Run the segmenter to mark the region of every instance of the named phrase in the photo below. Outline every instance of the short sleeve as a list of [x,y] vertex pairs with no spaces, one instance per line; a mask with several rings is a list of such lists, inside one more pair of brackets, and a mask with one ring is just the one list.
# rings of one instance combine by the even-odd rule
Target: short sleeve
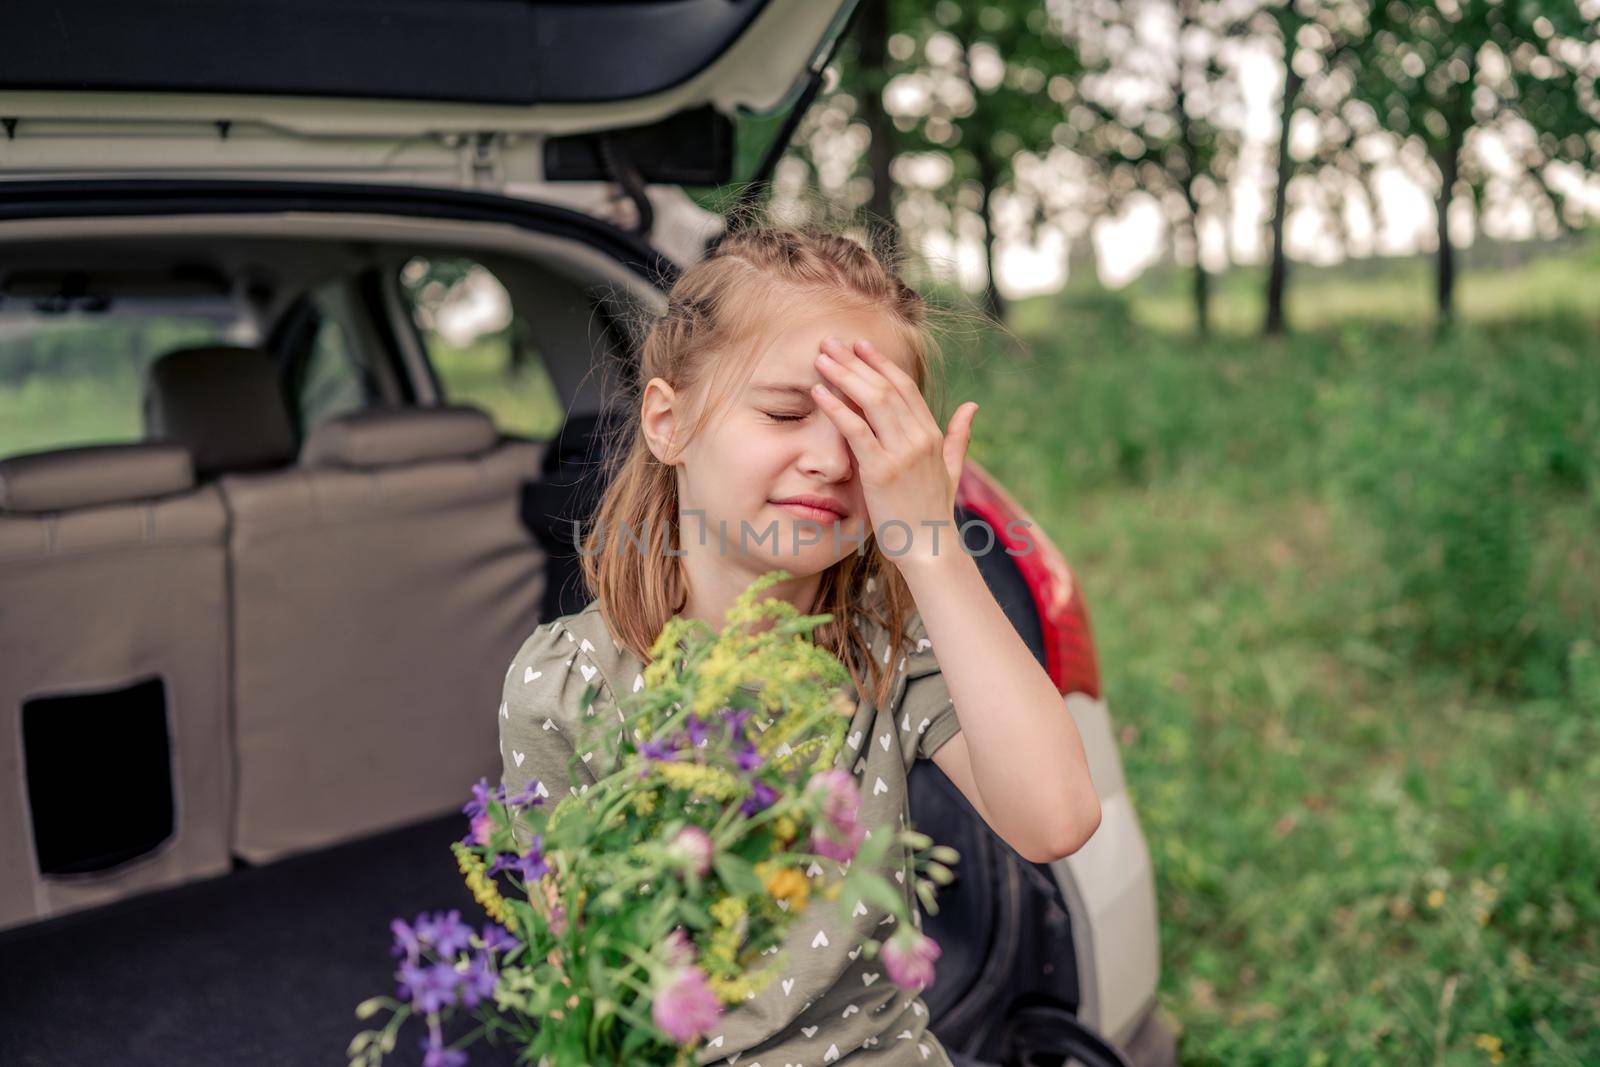
[[[567,627],[568,616],[539,627],[523,644],[506,673],[498,716],[503,785],[510,796],[532,786],[534,794],[553,804],[571,794],[585,792],[603,772],[600,751],[577,753],[574,745],[594,735],[596,720],[614,714],[615,701],[612,689],[583,642]],[[585,692],[593,687],[597,694],[587,710],[583,707]]]
[[919,615],[914,617],[906,633],[913,646],[904,656],[906,681],[897,710],[897,724],[901,730],[905,749],[915,759],[928,759],[961,729],[953,701]]

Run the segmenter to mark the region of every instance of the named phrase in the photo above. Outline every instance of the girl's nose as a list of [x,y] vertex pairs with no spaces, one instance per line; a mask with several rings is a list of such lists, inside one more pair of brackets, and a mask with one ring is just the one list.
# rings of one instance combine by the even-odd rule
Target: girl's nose
[[848,479],[853,470],[854,458],[846,437],[824,416],[806,437],[800,464],[803,470],[827,481],[842,481]]

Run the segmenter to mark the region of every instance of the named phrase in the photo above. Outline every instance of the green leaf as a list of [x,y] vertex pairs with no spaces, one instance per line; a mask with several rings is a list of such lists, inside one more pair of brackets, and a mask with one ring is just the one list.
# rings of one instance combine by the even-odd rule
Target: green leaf
[[715,925],[715,921],[708,911],[697,902],[689,899],[685,899],[679,902],[678,911],[689,927],[698,930],[707,929]]
[[713,868],[730,891],[740,895],[759,895],[765,893],[765,886],[749,862],[729,852],[723,852],[713,856]]
[[862,897],[892,913],[898,914],[904,907],[903,898],[891,888],[885,880],[874,875],[862,877],[856,888]]

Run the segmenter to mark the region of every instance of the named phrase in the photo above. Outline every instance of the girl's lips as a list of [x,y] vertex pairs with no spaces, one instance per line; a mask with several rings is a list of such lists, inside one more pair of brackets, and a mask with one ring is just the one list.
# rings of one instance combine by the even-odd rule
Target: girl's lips
[[823,523],[830,523],[836,521],[842,521],[843,517],[831,510],[795,503],[780,503],[774,502],[776,506],[785,509],[795,516]]

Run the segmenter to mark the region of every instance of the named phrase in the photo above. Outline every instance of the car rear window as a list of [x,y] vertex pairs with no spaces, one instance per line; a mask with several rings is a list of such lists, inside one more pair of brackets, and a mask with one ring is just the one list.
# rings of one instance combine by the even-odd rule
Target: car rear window
[[536,330],[516,309],[503,283],[491,272],[473,260],[454,256],[414,257],[401,270],[400,281],[435,374],[447,401],[478,405],[489,413],[504,432],[536,439],[552,438],[563,421],[563,406],[547,371]]
[[230,301],[142,301],[117,299],[110,307],[53,309],[28,300],[0,299],[0,457],[79,445],[139,441],[144,435],[142,408],[146,368],[161,356],[176,349],[205,344],[255,344],[258,340],[253,324]]

